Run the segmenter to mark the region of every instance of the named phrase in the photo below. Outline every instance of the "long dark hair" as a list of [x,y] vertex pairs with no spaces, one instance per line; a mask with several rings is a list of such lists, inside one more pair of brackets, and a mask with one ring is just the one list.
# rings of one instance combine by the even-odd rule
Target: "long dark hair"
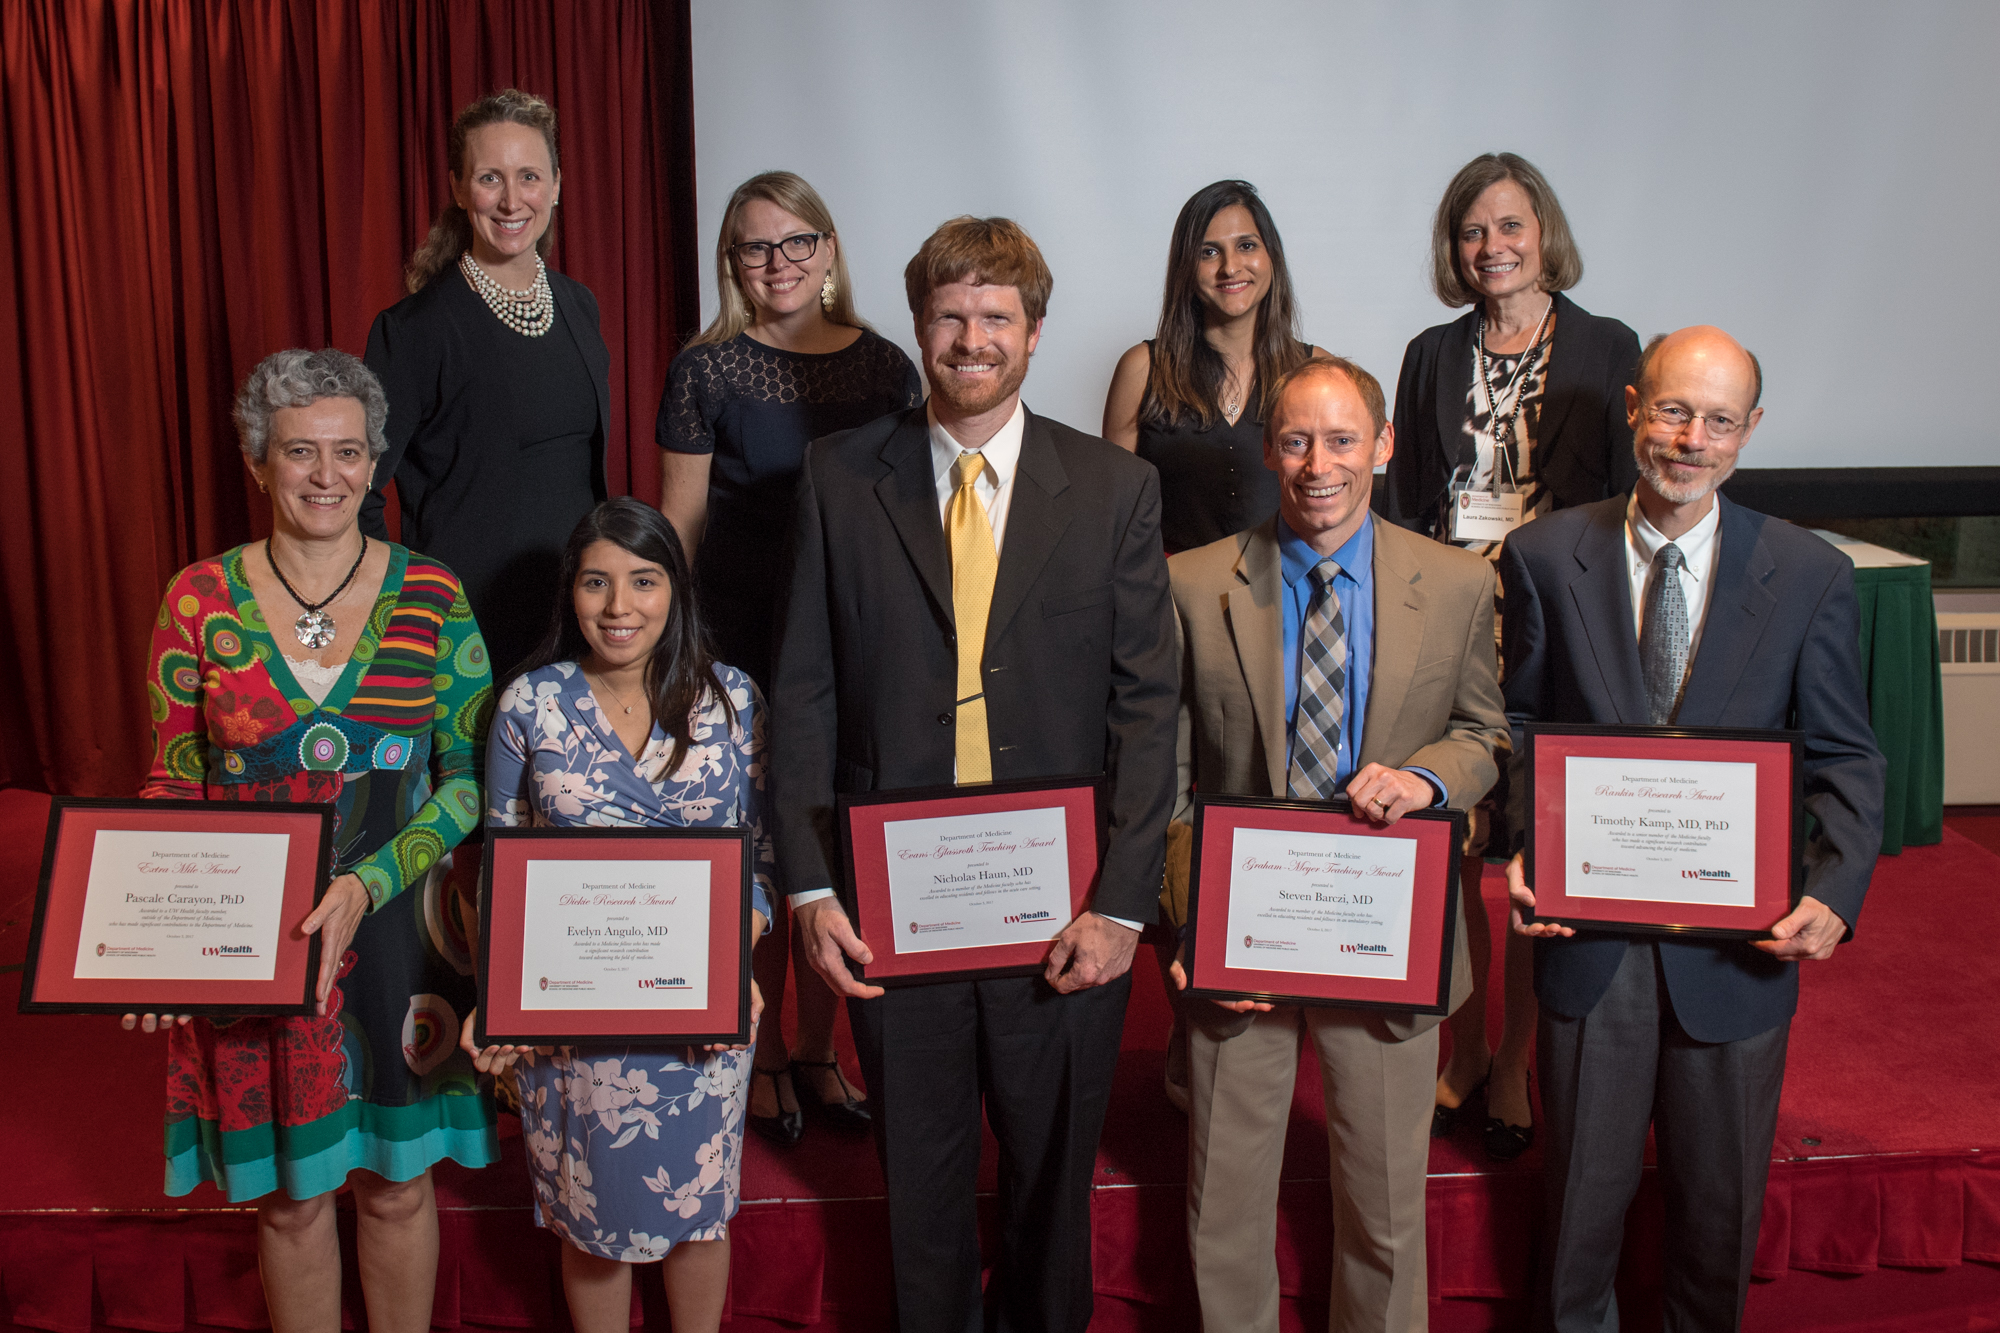
[[1204,431],[1221,415],[1220,395],[1228,371],[1223,358],[1205,338],[1205,310],[1196,281],[1200,247],[1215,216],[1226,207],[1241,206],[1248,211],[1271,259],[1271,284],[1259,308],[1253,355],[1262,400],[1257,405],[1257,419],[1262,420],[1271,384],[1311,355],[1302,345],[1297,306],[1280,236],[1254,185],[1242,180],[1222,180],[1206,186],[1187,201],[1176,220],[1168,258],[1161,313],[1153,345],[1142,418],[1153,425],[1171,425],[1192,417]]
[[[464,178],[466,143],[472,130],[499,123],[517,123],[539,131],[547,144],[552,172],[560,173],[560,156],[556,112],[544,99],[510,87],[475,100],[460,111],[447,133],[447,166],[453,179]],[[414,294],[455,264],[472,243],[473,235],[469,217],[453,198],[448,196],[428,235],[405,268],[406,289]],[[554,242],[559,205],[550,208],[549,221],[536,244],[537,254],[546,261]]]
[[658,511],[628,496],[604,501],[578,523],[564,547],[556,602],[545,637],[513,676],[564,661],[582,661],[592,651],[574,612],[574,588],[586,549],[598,541],[608,541],[635,556],[659,565],[666,573],[670,591],[669,616],[645,669],[645,687],[654,716],[673,738],[674,746],[665,773],[678,772],[687,750],[690,717],[710,694],[721,700],[731,728],[736,724],[736,711],[717,673],[693,588],[690,567],[675,529]]

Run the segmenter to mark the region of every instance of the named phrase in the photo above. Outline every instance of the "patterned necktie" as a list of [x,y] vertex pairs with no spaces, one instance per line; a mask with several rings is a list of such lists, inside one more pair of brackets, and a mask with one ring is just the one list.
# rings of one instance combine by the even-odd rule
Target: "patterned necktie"
[[1671,541],[1657,551],[1650,583],[1647,588],[1640,640],[1640,653],[1650,722],[1655,726],[1670,723],[1677,712],[1686,671],[1690,637],[1687,605],[1678,572],[1685,560],[1682,551]]
[[1287,783],[1289,796],[1326,799],[1336,792],[1347,655],[1344,617],[1332,584],[1341,567],[1329,556],[1309,571],[1316,589],[1303,628],[1302,658],[1292,757]]
[[951,549],[953,602],[957,651],[957,679],[955,715],[956,781],[959,785],[992,781],[987,712],[981,679],[987,624],[998,565],[997,549],[989,518],[974,489],[987,464],[981,452],[962,451],[953,465],[956,488],[947,508],[946,527]]

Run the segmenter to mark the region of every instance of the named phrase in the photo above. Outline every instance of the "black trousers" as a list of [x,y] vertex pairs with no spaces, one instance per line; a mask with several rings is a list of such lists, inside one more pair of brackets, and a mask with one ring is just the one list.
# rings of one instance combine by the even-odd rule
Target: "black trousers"
[[[1005,1333],[1084,1333],[1092,1312],[1090,1187],[1131,985],[1129,973],[1112,983],[1069,995],[1055,993],[1040,977],[1016,977],[893,988],[880,998],[849,1001],[850,1015],[869,1096],[888,1192],[898,1327],[905,1333],[978,1333],[982,1326]],[[980,1149],[982,1105],[998,1142],[1002,1249],[990,1299],[983,1302],[975,1200]]]
[[1789,1022],[1741,1041],[1708,1045],[1689,1038],[1676,1020],[1651,941],[1633,940],[1609,989],[1587,1016],[1571,1020],[1542,1009],[1538,1035],[1546,1152],[1544,1171],[1546,1229],[1537,1294],[1535,1328],[1570,1333],[1615,1333],[1619,1325],[1613,1287],[1622,1247],[1626,1212],[1640,1181],[1648,1127],[1654,1130],[1665,1211],[1663,1327],[1666,1333],[1739,1329],[1758,1235],[1788,1043]]

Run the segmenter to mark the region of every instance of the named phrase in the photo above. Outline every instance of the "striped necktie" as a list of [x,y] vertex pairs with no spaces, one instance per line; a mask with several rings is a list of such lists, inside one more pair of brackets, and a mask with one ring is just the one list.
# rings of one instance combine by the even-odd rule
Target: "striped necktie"
[[955,716],[956,781],[959,785],[992,781],[992,773],[986,702],[982,682],[983,651],[998,562],[992,525],[974,487],[987,465],[981,452],[962,451],[954,464],[955,489],[947,509],[946,527],[951,549],[953,609],[957,650],[957,678]]
[[1303,628],[1302,657],[1292,756],[1287,785],[1290,796],[1324,800],[1336,794],[1347,655],[1344,617],[1332,584],[1341,567],[1329,556],[1309,571],[1316,589]]

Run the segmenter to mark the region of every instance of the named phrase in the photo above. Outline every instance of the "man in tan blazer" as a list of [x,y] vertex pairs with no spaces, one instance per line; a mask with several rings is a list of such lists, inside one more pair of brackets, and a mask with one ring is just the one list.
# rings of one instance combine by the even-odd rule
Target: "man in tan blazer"
[[[1279,515],[1259,526],[1169,560],[1183,658],[1176,823],[1190,819],[1193,793],[1326,799],[1344,792],[1358,811],[1383,824],[1434,804],[1469,810],[1493,783],[1508,734],[1494,660],[1492,567],[1479,558],[1369,517],[1373,473],[1394,451],[1381,386],[1362,368],[1338,358],[1306,363],[1275,384],[1265,430],[1265,464],[1281,477]],[[1332,1007],[1286,1007],[1198,1002],[1191,1013],[1189,1239],[1206,1329],[1277,1331],[1276,1208],[1283,1145],[1302,1033],[1320,1059],[1330,1140],[1334,1230],[1331,1328],[1337,1331],[1426,1329],[1425,1187],[1440,1017]],[[1453,961],[1451,1003],[1455,1008],[1471,990],[1461,910]]]

